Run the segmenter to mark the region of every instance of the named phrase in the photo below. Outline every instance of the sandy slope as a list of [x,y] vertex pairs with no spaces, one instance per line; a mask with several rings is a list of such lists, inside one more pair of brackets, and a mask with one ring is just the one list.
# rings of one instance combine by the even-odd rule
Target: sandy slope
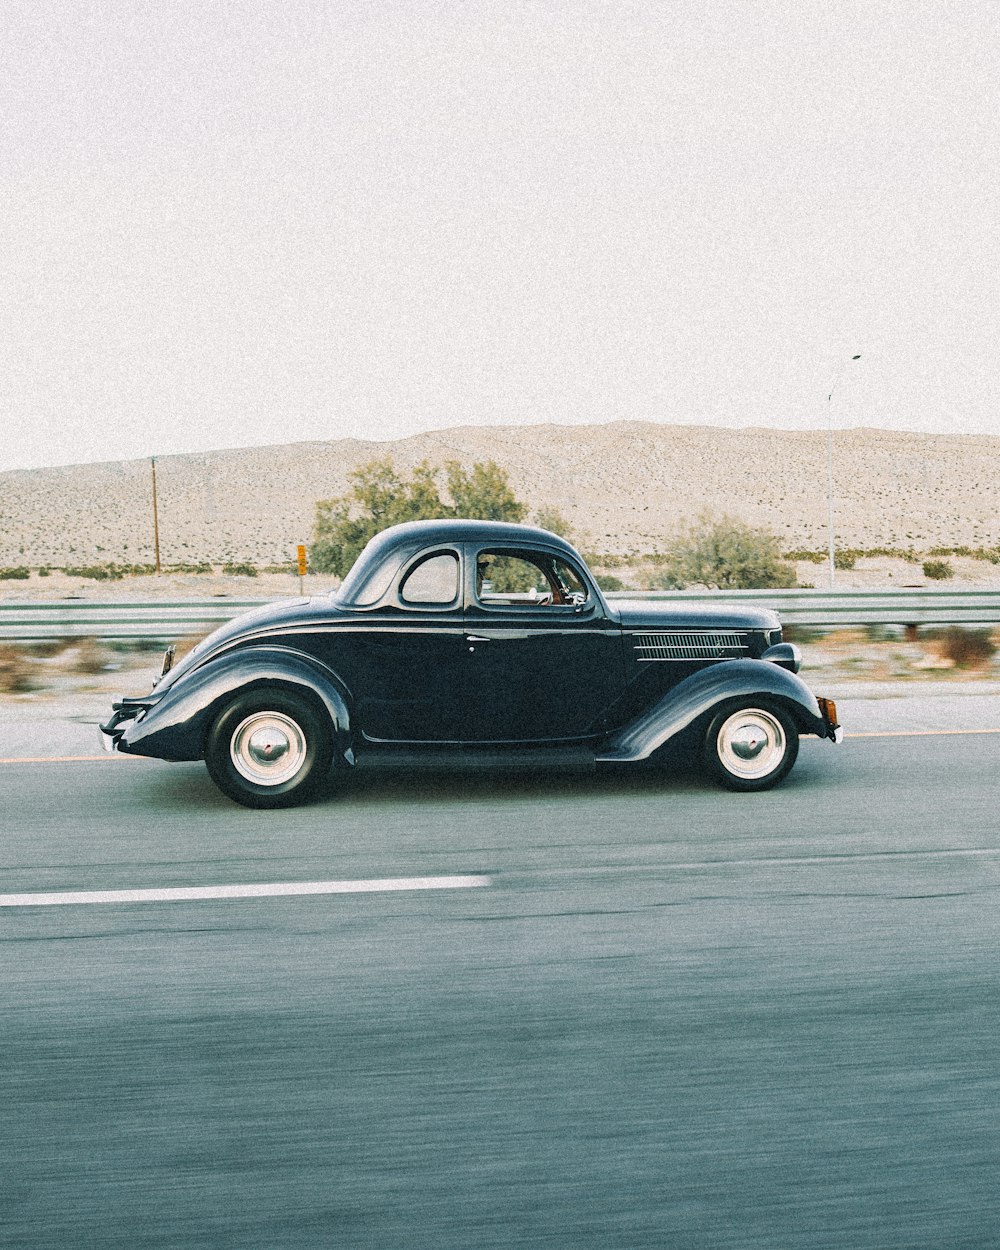
[[[826,433],[615,422],[590,426],[468,427],[433,432],[386,444],[347,439],[158,458],[161,552],[164,561],[243,559],[263,563],[285,560],[310,536],[314,501],[344,492],[350,469],[375,457],[390,456],[403,468],[429,457],[434,463],[495,459],[507,469],[517,495],[535,507],[555,506],[574,524],[579,545],[607,552],[655,551],[675,524],[707,507],[773,528],[787,547],[823,548],[826,541]],[[935,436],[862,429],[836,432],[837,542],[853,546],[997,545],[1000,541],[1000,437]],[[151,560],[152,535],[148,460],[0,473],[0,565]]]

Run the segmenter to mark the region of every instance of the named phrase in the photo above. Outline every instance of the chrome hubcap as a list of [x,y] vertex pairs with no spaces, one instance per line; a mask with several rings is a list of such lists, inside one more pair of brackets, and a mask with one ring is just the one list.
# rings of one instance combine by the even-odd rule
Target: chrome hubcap
[[779,766],[785,754],[786,744],[785,734],[779,721],[768,712],[758,709],[742,709],[728,718],[720,728],[717,741],[719,757],[726,769],[736,776],[750,780],[767,776]]
[[275,786],[291,780],[303,765],[306,754],[306,739],[297,722],[277,711],[261,711],[248,716],[236,729],[232,736],[230,750],[233,765],[242,777],[254,784],[266,786]]

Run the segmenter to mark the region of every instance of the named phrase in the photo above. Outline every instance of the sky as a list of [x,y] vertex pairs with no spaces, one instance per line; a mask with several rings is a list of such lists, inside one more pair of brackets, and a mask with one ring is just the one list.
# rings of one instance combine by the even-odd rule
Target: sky
[[454,0],[273,0],[4,0],[0,35],[0,470],[314,439],[391,438],[454,425],[628,420],[805,428],[866,426],[959,434],[1000,433],[997,408],[1000,140],[1000,5],[993,0],[772,0]]

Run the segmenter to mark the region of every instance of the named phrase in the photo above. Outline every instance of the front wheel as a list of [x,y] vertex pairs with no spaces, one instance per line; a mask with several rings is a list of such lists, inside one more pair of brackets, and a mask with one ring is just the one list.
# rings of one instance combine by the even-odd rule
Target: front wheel
[[710,774],[728,789],[745,792],[765,790],[779,783],[790,771],[797,757],[799,744],[798,729],[789,715],[776,704],[760,701],[749,705],[727,705],[712,718],[707,731],[704,746],[704,762]]
[[210,777],[227,796],[246,807],[267,809],[292,806],[312,794],[327,772],[332,758],[332,736],[324,715],[305,699],[280,691],[269,693],[263,690],[248,692],[229,703],[216,718],[207,740],[205,758]]

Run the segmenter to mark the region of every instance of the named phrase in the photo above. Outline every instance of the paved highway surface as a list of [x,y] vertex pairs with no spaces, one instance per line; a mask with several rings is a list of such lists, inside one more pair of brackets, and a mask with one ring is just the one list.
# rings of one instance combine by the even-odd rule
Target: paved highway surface
[[[0,893],[153,889],[255,883],[374,881],[370,893],[0,908],[0,1244],[6,1247],[423,1248],[535,1247],[794,1248],[993,1247],[1000,1243],[1000,734],[851,738],[840,749],[808,739],[785,787],[757,797],[722,794],[690,775],[625,772],[579,777],[360,776],[314,805],[284,813],[247,813],[219,796],[200,766],[119,760],[0,764]],[[486,876],[489,884],[383,892],[378,880]]]

